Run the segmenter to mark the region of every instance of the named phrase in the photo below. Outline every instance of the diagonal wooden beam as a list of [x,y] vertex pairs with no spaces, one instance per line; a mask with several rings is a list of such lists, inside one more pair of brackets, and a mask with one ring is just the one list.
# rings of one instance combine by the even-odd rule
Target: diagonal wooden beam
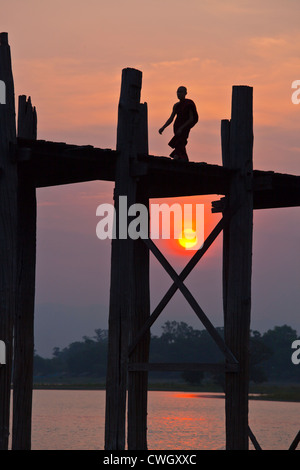
[[253,445],[256,451],[257,450],[262,450],[261,446],[260,445],[252,431],[249,425],[248,428],[248,434]]
[[144,238],[144,241],[148,247],[176,284],[186,299],[217,345],[222,352],[230,363],[239,363],[226,345],[223,339],[219,334],[206,315],[198,303],[189,290],[182,281],[179,276],[161,252],[158,248],[150,238]]
[[[180,280],[183,282],[191,272],[213,243],[221,232],[228,224],[232,216],[238,211],[242,204],[242,201],[236,206],[235,210],[229,211],[229,209],[225,207],[224,208],[223,216],[205,240],[203,245],[193,256],[179,275]],[[164,296],[150,316],[144,324],[130,345],[128,354],[131,356],[137,345],[148,331],[177,291],[178,290],[178,286],[175,281],[170,287]]]
[[[156,321],[160,314],[177,291],[178,290],[178,286],[175,281],[168,290],[151,315],[144,324],[131,344],[129,350],[129,356],[132,354],[137,345],[151,327],[154,322]],[[227,219],[228,218],[224,215],[214,228],[205,241],[203,245],[193,256],[186,266],[179,275],[180,280],[184,281],[206,252],[221,232]]]
[[297,447],[300,441],[300,429],[297,434],[290,447],[289,446],[289,450],[296,450]]

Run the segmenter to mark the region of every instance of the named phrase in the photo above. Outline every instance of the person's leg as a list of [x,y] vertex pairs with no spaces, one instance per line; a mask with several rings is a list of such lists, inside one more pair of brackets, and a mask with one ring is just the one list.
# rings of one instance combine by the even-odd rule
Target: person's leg
[[175,147],[173,151],[170,155],[173,159],[188,161],[188,156],[186,151],[187,139],[187,133],[184,133],[179,136],[175,136],[177,137],[175,143],[174,141]]
[[171,140],[168,145],[174,149],[169,156],[177,160],[181,160],[188,161],[188,156],[186,150],[187,140],[190,130],[191,129],[185,129],[180,135],[176,134],[175,135]]

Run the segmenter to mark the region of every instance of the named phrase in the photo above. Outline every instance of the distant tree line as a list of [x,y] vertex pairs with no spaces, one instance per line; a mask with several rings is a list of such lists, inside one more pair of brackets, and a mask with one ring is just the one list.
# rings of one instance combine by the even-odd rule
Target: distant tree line
[[[108,331],[96,328],[94,337],[83,336],[82,341],[77,341],[62,349],[56,347],[53,351],[53,357],[48,359],[35,354],[34,361],[34,376],[40,380],[47,377],[57,377],[62,379],[68,377],[80,377],[105,379],[108,341]],[[297,332],[285,324],[284,326],[277,326],[263,334],[256,331],[251,331],[250,340],[250,380],[256,383],[260,383],[268,381],[287,382],[300,382],[300,365],[293,364],[291,360],[292,351],[291,346],[293,341],[297,339]],[[168,321],[162,326],[162,336],[151,336],[150,355],[149,362],[207,362],[217,363],[224,362],[223,356],[207,331],[195,329],[184,322]],[[200,384],[205,380],[221,384],[225,382],[222,374],[216,375],[193,371],[181,373],[171,373],[172,377],[194,384]],[[170,377],[170,373],[166,372],[151,373],[150,378],[159,380]],[[223,328],[217,328],[219,334],[223,336]]]

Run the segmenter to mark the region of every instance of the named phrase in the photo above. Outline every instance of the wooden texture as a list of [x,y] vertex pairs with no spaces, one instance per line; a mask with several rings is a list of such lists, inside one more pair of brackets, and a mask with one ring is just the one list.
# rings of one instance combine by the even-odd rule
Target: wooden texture
[[[129,369],[128,382],[128,450],[140,450],[147,449],[147,412],[148,390],[148,371],[138,371]],[[136,239],[133,244],[133,254],[135,291],[135,305],[131,313],[129,337],[129,345],[133,338],[150,315],[150,296],[149,249],[144,243],[142,239]],[[147,103],[140,104],[139,111],[139,131],[137,141],[138,152],[144,153],[148,153],[148,132]],[[139,342],[134,352],[129,358],[129,367],[131,362],[147,362],[149,358],[150,332],[149,329],[141,341]],[[149,228],[149,200],[147,192],[147,185],[138,177],[136,181],[136,202],[142,204],[148,208],[148,230]]]
[[223,271],[224,301],[224,332],[226,345],[238,360],[240,367],[239,373],[226,372],[225,390],[226,394],[226,449],[231,450],[247,450],[249,445],[248,430],[248,397],[249,375],[249,344],[250,326],[251,292],[252,254],[253,196],[252,190],[253,184],[253,163],[252,159],[253,143],[253,129],[252,88],[243,86],[233,87],[231,120],[230,125],[223,122],[222,133],[223,165],[236,171],[232,181],[226,205],[232,210],[239,204],[240,208],[232,217],[228,228],[224,229],[224,252],[223,259],[224,267]]
[[[26,165],[18,164],[18,254],[17,277],[17,300],[14,333],[14,361],[13,384],[13,417],[12,450],[29,450],[31,446],[32,389],[33,385],[34,328],[35,277],[36,259],[36,223],[37,211],[35,183],[30,170]],[[37,130],[37,121],[36,110],[32,106],[30,98],[26,99],[23,94],[19,99],[18,122],[18,137],[32,139],[36,138]]]
[[13,339],[13,326],[15,311],[16,285],[17,241],[17,167],[15,159],[16,139],[14,88],[11,66],[11,59],[7,33],[0,33],[0,79],[6,83],[6,104],[0,104],[0,166],[2,170],[0,181],[0,339],[6,343],[6,365],[0,368],[0,389],[1,393],[0,408],[0,450],[8,449],[10,404]]
[[116,213],[116,239],[112,239],[111,270],[110,305],[109,314],[109,332],[108,359],[106,388],[105,449],[122,450],[125,446],[125,427],[128,354],[129,326],[132,313],[135,308],[134,242],[126,234],[124,239],[118,229],[125,229],[119,225],[119,196],[127,196],[128,207],[136,202],[136,180],[130,176],[130,161],[136,159],[138,142],[137,132],[139,128],[140,97],[142,76],[141,72],[134,69],[124,69],[122,73],[122,80],[118,115],[117,146],[118,156],[116,168],[114,198]]

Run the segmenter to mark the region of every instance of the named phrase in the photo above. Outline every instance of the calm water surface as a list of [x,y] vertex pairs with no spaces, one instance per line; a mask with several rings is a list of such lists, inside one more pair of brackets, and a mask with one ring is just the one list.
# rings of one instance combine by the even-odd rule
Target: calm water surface
[[[149,391],[148,418],[148,444],[149,450],[223,450],[225,445],[225,424],[224,399],[212,394],[203,394],[176,392],[159,392]],[[104,425],[105,391],[96,391],[34,390],[33,400],[32,441],[32,448],[36,450],[102,450],[104,445]],[[287,449],[299,430],[300,416],[300,403],[292,403],[257,401],[250,401],[250,425],[256,437],[263,449],[283,450]]]

